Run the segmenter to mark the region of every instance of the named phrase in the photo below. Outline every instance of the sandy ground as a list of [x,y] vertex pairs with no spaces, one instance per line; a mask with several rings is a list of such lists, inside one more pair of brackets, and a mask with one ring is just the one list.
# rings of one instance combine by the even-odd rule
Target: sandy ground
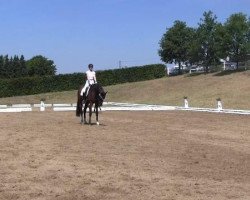
[[250,200],[250,116],[176,111],[102,112],[100,116],[100,126],[94,125],[80,125],[79,118],[74,117],[74,112],[48,112],[6,113],[0,113],[0,200],[29,199],[48,199],[69,200],[73,199],[100,200],[130,200],[145,199],[149,200],[176,199],[180,200],[187,199],[212,200],[234,199]]

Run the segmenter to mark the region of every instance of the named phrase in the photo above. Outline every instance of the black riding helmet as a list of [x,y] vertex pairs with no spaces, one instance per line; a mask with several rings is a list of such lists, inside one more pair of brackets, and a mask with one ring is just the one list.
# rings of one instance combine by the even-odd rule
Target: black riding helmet
[[93,64],[89,64],[88,67],[89,69],[93,69]]

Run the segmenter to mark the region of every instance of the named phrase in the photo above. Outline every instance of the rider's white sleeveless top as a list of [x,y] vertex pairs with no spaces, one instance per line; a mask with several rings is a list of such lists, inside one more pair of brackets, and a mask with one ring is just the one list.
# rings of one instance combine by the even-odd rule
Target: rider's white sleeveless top
[[96,73],[93,71],[88,70],[86,73],[87,77],[87,79],[89,82],[89,84],[94,84],[96,79]]

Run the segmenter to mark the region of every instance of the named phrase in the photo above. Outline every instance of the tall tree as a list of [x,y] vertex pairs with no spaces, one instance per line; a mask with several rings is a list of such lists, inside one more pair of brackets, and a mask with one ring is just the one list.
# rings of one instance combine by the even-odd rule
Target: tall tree
[[22,54],[19,61],[20,64],[20,68],[21,76],[24,77],[28,75],[28,73],[25,59],[23,55]]
[[19,57],[16,55],[15,55],[12,61],[13,76],[14,78],[21,77],[21,72],[20,68]]
[[216,29],[215,36],[215,47],[217,54],[218,57],[221,58],[225,59],[228,55],[227,51],[228,47],[227,46],[228,42],[226,30],[224,25],[220,24],[219,23]]
[[4,59],[3,55],[0,55],[0,78],[4,78]]
[[193,65],[194,64],[198,65],[200,63],[199,52],[199,43],[197,29],[193,29],[192,38],[190,40],[190,44],[188,50],[188,60],[189,64]]
[[219,25],[220,24],[216,21],[217,17],[210,11],[206,12],[204,12],[203,17],[200,22],[197,31],[197,51],[200,62],[205,66],[205,72],[208,72],[209,68],[209,66],[213,64],[218,63],[219,59],[216,49],[216,43],[215,39],[216,34],[216,30]]
[[27,64],[28,72],[29,76],[38,76],[51,75],[55,75],[56,71],[56,66],[55,66],[53,61],[46,58],[44,56],[38,55],[39,56],[35,56],[29,60],[28,60],[26,64]]
[[16,75],[16,71],[18,63],[18,57],[14,56],[13,58],[11,55],[11,58],[9,60],[8,70],[9,78],[14,78],[18,77]]
[[231,60],[237,63],[237,69],[239,65],[239,62],[244,61],[246,60],[247,56],[250,52],[250,21],[245,14],[241,13],[235,13],[237,14],[233,14],[229,17],[224,25],[226,30],[226,34],[224,38],[225,43],[227,51],[227,53]]
[[162,61],[168,63],[178,63],[179,69],[179,73],[181,73],[181,63],[186,62],[188,58],[188,50],[191,43],[190,43],[193,33],[193,29],[187,27],[186,23],[181,21],[175,21],[173,27],[172,27],[166,31],[166,32],[162,37],[159,44],[160,44],[160,48],[158,52],[159,56],[160,56]]
[[11,66],[11,59],[9,59],[8,55],[5,55],[4,58],[3,73],[4,78],[12,78],[12,73],[13,75],[12,71]]

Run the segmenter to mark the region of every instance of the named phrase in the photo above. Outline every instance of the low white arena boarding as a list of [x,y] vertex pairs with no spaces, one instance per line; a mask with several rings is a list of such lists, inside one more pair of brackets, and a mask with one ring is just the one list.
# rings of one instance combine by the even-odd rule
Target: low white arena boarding
[[[41,106],[41,104],[34,104],[33,106],[37,108],[40,108]],[[52,107],[52,104],[44,104],[45,107]]]
[[240,110],[228,109],[224,109],[218,110],[220,109],[205,108],[189,107],[190,108],[180,107],[176,107],[176,110],[190,111],[203,112],[219,113],[232,114],[249,115],[250,115],[250,110]]
[[53,107],[53,111],[75,111],[76,109],[76,107],[63,107],[59,106],[61,107]]
[[0,109],[3,108],[7,108],[7,105],[0,105]]
[[[186,111],[208,112],[219,113],[234,114],[249,115],[250,115],[250,110],[240,110],[228,109],[208,108],[186,107],[172,106],[158,105],[136,104],[123,103],[113,102],[104,102],[101,111],[155,111],[179,110]],[[13,104],[12,106],[2,105],[0,105],[0,112],[23,112],[32,111],[32,108],[31,104]],[[52,106],[54,111],[75,111],[76,109],[76,104],[44,104],[44,108]],[[33,107],[39,107],[42,105],[40,104],[34,104]]]
[[4,108],[0,109],[0,112],[27,112],[32,111],[32,108],[24,108],[16,107],[18,108],[12,107],[6,107],[8,108]]
[[128,106],[111,106],[105,107],[105,106],[101,108],[103,112],[104,111],[158,111],[171,110],[175,110],[175,107],[171,106],[158,106],[150,105],[136,106],[130,105],[132,106],[126,105]]
[[31,108],[32,107],[31,104],[12,104],[12,106],[10,107],[15,108]]
[[[109,103],[105,102],[104,102],[103,107],[101,107],[101,111],[148,111],[159,110],[157,111],[164,110],[173,110],[176,108],[173,106],[155,105],[139,104],[118,103],[114,102]],[[57,107],[53,107],[53,110],[56,111],[75,111],[76,109],[76,105],[69,107],[61,106]],[[54,103],[53,105],[55,105]]]

